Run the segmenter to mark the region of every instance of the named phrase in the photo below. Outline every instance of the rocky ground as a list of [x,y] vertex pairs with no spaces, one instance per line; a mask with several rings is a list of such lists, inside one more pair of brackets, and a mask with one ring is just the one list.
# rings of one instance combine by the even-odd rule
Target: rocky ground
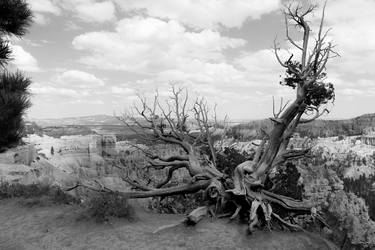
[[252,235],[246,235],[246,225],[242,225],[237,222],[229,222],[225,219],[209,220],[203,221],[194,227],[179,226],[156,233],[152,233],[159,227],[180,221],[183,217],[179,215],[156,214],[148,212],[136,206],[136,213],[132,221],[125,219],[113,219],[103,224],[96,223],[93,219],[87,218],[81,208],[76,205],[52,206],[43,206],[25,207],[20,199],[0,200],[0,225],[0,249],[8,250],[37,249],[126,249],[276,249],[280,250],[285,249],[338,249],[331,243],[313,234],[307,233],[295,233],[259,231]]

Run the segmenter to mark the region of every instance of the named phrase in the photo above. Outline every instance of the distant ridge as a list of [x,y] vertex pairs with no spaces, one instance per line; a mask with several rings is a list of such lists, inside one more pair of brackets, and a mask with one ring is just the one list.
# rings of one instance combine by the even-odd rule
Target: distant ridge
[[122,125],[124,124],[115,117],[116,116],[106,115],[93,115],[91,116],[69,117],[64,118],[36,119],[29,119],[29,121],[37,123],[38,125],[42,127],[55,126],[59,126],[80,125]]
[[[297,132],[299,132],[301,136],[318,137],[325,137],[343,135],[349,136],[358,135],[366,133],[375,133],[375,112],[370,114],[366,114],[349,119],[332,120],[328,120],[318,119],[310,123],[304,124],[300,124],[297,128]],[[268,119],[264,119],[260,120],[256,120],[244,123],[238,124],[232,127],[236,130],[247,130],[247,134],[256,134],[259,129],[263,127],[269,127],[272,122]]]
[[[365,114],[349,119],[339,119],[331,120],[319,119],[309,124],[301,124],[298,129],[299,132],[306,133],[310,130],[314,135],[319,134],[319,136],[334,136],[338,133],[341,133],[349,135],[353,135],[362,133],[366,130],[375,130],[375,119],[375,113],[368,113],[370,114]],[[30,119],[30,121],[35,122],[41,127],[58,126],[66,126],[75,125],[79,126],[108,125],[119,126],[124,124],[114,116],[110,115],[93,115],[91,116],[70,117],[62,118],[40,119]],[[257,120],[238,120],[230,121],[230,125],[234,127],[241,128],[254,129],[256,130],[263,126],[269,126],[272,122],[268,119],[261,119]]]

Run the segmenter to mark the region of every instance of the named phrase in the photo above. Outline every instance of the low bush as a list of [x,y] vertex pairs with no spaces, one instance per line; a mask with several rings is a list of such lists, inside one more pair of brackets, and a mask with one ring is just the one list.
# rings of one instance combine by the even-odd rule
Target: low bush
[[222,172],[228,175],[229,176],[233,176],[233,172],[236,167],[243,162],[247,160],[249,160],[253,158],[253,156],[245,152],[241,152],[238,150],[234,148],[226,147],[221,153],[217,155],[217,168]]
[[265,187],[266,189],[275,193],[299,200],[302,200],[303,195],[304,191],[304,187],[303,184],[299,183],[299,178],[300,180],[301,175],[298,171],[297,167],[291,162],[289,162],[284,165],[278,167],[277,171],[272,178],[268,176],[265,182]]
[[68,194],[62,190],[58,187],[39,184],[24,185],[16,183],[8,183],[4,182],[0,184],[0,199],[15,198],[19,197],[27,199],[31,199],[29,201],[34,204],[42,203],[45,204],[45,202],[41,202],[36,200],[36,198],[41,198],[43,197],[42,201],[49,201],[55,204],[65,204],[80,203],[79,199]]
[[129,204],[128,199],[119,193],[98,193],[93,196],[87,201],[87,205],[88,209],[87,211],[91,217],[95,218],[96,222],[102,222],[106,221],[110,218],[108,217],[126,218],[129,220],[135,220],[135,213],[133,209]]

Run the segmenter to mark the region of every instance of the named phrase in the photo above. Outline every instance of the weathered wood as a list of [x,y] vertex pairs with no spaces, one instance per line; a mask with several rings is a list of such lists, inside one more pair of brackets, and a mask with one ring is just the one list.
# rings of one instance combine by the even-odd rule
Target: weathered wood
[[194,193],[200,190],[207,188],[211,181],[207,180],[202,180],[191,184],[176,186],[177,187],[164,188],[156,189],[148,191],[123,192],[119,192],[127,198],[131,199],[142,198],[161,196],[167,196],[179,194],[183,194]]
[[208,206],[202,206],[195,209],[187,216],[187,220],[186,223],[190,225],[194,225],[196,224],[205,217],[208,213]]
[[272,202],[277,204],[290,211],[298,211],[303,212],[310,213],[313,206],[310,202],[306,201],[302,201],[296,200],[286,196],[280,195],[264,190],[261,191],[261,192],[264,198],[270,202]]

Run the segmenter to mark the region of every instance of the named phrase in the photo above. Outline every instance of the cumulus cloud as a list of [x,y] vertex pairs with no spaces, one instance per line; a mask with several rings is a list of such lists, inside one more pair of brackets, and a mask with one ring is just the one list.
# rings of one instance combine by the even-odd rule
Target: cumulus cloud
[[28,52],[23,49],[24,48],[18,45],[14,45],[10,44],[10,45],[12,52],[12,58],[15,59],[11,62],[20,69],[26,71],[35,72],[40,70],[38,64],[37,60]]
[[93,22],[101,23],[114,20],[115,18],[115,5],[111,1],[81,0],[60,0],[58,2],[59,6],[67,11],[72,12],[74,16],[82,21],[90,23]]
[[244,40],[222,36],[219,32],[208,30],[204,30],[197,32],[186,31],[186,28],[176,21],[165,21],[154,18],[133,17],[121,20],[118,24],[115,32],[91,32],[80,35],[74,38],[73,45],[76,49],[83,50],[90,52],[88,56],[82,58],[81,61],[88,65],[106,69],[113,69],[147,73],[158,72],[173,67],[187,63],[193,59],[202,61],[219,60],[223,59],[222,51],[226,49],[235,48],[239,47],[245,44]]
[[61,10],[55,3],[50,0],[28,0],[28,4],[29,4],[34,14],[34,16],[33,21],[38,24],[41,25],[45,25],[49,23],[50,21],[50,17],[49,19],[48,15],[59,15],[61,14]]
[[94,75],[83,71],[75,70],[68,70],[56,76],[56,81],[61,84],[76,88],[88,88],[101,87],[105,85],[104,81],[98,78]]
[[269,13],[279,8],[280,4],[280,0],[254,0],[250,1],[246,0],[223,0],[219,1],[215,0],[178,0],[180,1],[172,0],[139,0],[135,1],[129,0],[116,0],[116,3],[125,11],[144,11],[148,15],[154,17],[164,18],[172,20],[176,20],[187,25],[197,28],[215,28],[220,25],[231,28],[240,27],[249,18],[256,19],[260,18],[263,14]]
[[80,4],[78,4],[75,8],[78,17],[82,20],[86,22],[96,22],[100,23],[108,21],[115,19],[115,7],[113,3],[109,1],[104,1],[106,2],[91,2]]
[[72,101],[83,100],[87,103],[96,101],[100,100],[98,97],[107,91],[103,91],[103,87],[105,84],[105,82],[94,75],[83,71],[75,70],[66,70],[55,75],[48,80],[43,82],[37,82],[32,84],[31,89],[33,94],[40,96],[44,99],[49,98],[53,100],[53,98],[62,98],[67,99]]
[[59,15],[61,12],[60,8],[54,3],[50,0],[29,0],[28,3],[29,3],[31,8],[34,12],[43,13],[47,13],[57,15]]
[[51,86],[47,84],[33,84],[31,87],[31,92],[34,94],[41,95],[45,95],[53,97],[54,96],[62,97],[75,98],[79,98],[83,96],[87,96],[89,94],[86,92],[79,92],[76,90],[68,88],[57,87]]
[[327,1],[326,13],[325,18],[327,27],[332,28],[330,35],[334,44],[337,44],[336,50],[343,56],[337,60],[335,65],[331,65],[334,70],[344,74],[357,75],[361,77],[364,75],[374,77],[375,73],[372,66],[375,65],[375,32],[372,25],[375,23],[375,2],[371,0],[339,0]]

